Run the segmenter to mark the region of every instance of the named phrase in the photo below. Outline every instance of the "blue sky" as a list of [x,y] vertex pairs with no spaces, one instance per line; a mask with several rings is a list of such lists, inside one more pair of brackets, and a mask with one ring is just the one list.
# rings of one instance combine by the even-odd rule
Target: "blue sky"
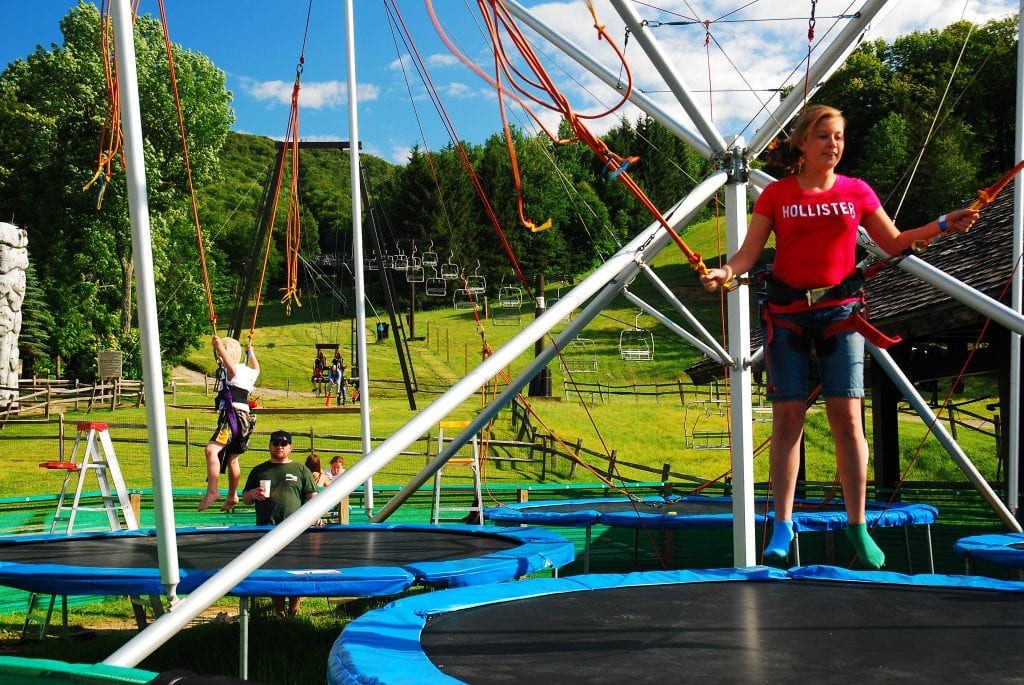
[[[811,0],[729,0],[636,3],[636,10],[646,18],[662,22],[723,18],[711,26],[713,39],[709,65],[702,24],[657,29],[656,37],[675,62],[692,91],[726,136],[756,127],[764,120],[752,117],[767,94],[755,92],[800,80],[799,62],[807,53],[807,19]],[[228,88],[233,92],[237,131],[282,138],[309,5],[307,0],[166,0],[171,40],[208,56],[227,74]],[[355,0],[359,128],[364,150],[400,164],[413,144],[438,149],[450,140],[415,71],[408,68],[407,46],[397,48],[383,0]],[[343,0],[313,0],[302,81],[299,135],[308,140],[348,139],[346,32]],[[501,127],[494,90],[450,55],[429,20],[425,0],[398,0],[399,8],[436,85],[458,136],[477,144]],[[913,30],[942,27],[962,17],[978,23],[1015,14],[1018,0],[962,1],[902,0],[873,28],[869,37],[893,38]],[[30,0],[7,11],[4,41],[0,41],[0,66],[61,41],[59,22],[77,0]],[[583,0],[520,0],[554,29],[609,64],[607,48],[594,40],[591,17]],[[552,57],[548,69],[580,111],[596,110],[616,99],[614,92],[537,40],[537,50]],[[467,54],[486,65],[486,46],[472,0],[432,0],[439,17]],[[841,28],[845,20],[832,18],[858,9],[864,0],[817,0],[816,34],[826,41],[830,27]],[[667,103],[634,41],[625,48],[639,87]],[[621,46],[624,34],[621,21],[607,2],[595,0],[600,19]],[[617,116],[636,116],[629,106],[616,115],[593,123],[598,134],[618,123]],[[141,0],[141,12],[159,16],[157,0]],[[521,113],[512,112],[512,121],[530,129],[533,124]]]

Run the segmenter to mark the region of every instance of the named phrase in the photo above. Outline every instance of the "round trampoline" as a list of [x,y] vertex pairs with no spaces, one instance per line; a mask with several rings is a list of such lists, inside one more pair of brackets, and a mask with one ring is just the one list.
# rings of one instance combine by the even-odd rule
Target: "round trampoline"
[[853,572],[830,566],[789,569],[752,568],[578,576],[442,591],[400,600],[350,622],[332,648],[328,665],[329,683],[369,682],[388,683],[649,682],[682,677],[691,682],[797,682],[841,680],[851,682],[958,682],[1017,683],[1024,668],[1024,621],[1024,584],[976,577]]
[[[661,530],[711,530],[732,528],[732,497],[690,495],[676,498],[651,497],[636,501],[626,497],[525,502],[492,507],[485,510],[485,518],[496,523],[512,525],[537,525],[587,528],[584,556],[585,572],[589,570],[590,528],[598,524],[610,527]],[[934,571],[930,526],[937,520],[939,511],[932,505],[918,503],[900,503],[868,502],[865,511],[868,528],[906,528],[913,525],[926,525],[929,569]],[[799,534],[809,532],[830,532],[844,529],[848,523],[843,501],[830,501],[798,499],[794,501],[793,524],[798,537],[795,547],[796,562],[799,566]],[[755,524],[763,525],[766,519],[765,512],[771,509],[771,501],[760,498],[755,501]],[[774,520],[774,511],[767,512],[767,520]]]
[[1019,570],[1024,569],[1024,533],[1004,533],[1002,534],[989,534],[966,537],[955,542],[954,549],[957,553],[964,556],[969,567],[972,560],[980,560],[996,565]]
[[[507,580],[545,569],[556,569],[574,560],[573,545],[555,533],[541,529],[484,529],[480,527],[373,524],[310,528],[228,593],[237,596],[374,596],[396,594],[415,584],[456,587]],[[0,539],[0,584],[31,592],[60,595],[155,595],[163,592],[158,565],[156,532],[152,529],[75,535],[51,535]],[[254,526],[210,529],[181,529],[176,536],[181,580],[177,592],[188,594],[256,542],[271,528]]]

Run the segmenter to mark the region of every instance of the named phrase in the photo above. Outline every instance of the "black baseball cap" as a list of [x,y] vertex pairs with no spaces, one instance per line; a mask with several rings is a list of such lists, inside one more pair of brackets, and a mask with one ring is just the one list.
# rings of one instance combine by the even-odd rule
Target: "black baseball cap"
[[292,441],[292,436],[290,432],[282,430],[278,430],[273,432],[270,436],[270,442],[272,443],[275,441],[284,441],[290,444]]

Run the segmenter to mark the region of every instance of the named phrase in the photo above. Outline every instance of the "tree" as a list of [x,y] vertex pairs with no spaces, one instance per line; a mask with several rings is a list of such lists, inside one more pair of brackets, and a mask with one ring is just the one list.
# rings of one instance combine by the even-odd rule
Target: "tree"
[[54,369],[51,357],[50,341],[54,334],[56,322],[43,299],[39,283],[31,259],[26,271],[25,295],[22,304],[22,320],[19,338],[19,349],[24,376],[49,375]]
[[[101,19],[96,6],[82,1],[60,21],[65,43],[47,50],[40,47],[26,59],[14,61],[0,76],[0,121],[8,154],[0,172],[0,212],[27,229],[36,254],[48,255],[36,264],[43,299],[59,323],[53,350],[67,360],[70,374],[88,376],[94,371],[96,351],[112,347],[137,354],[137,336],[134,332],[134,275],[125,176],[117,157],[110,182],[93,184],[88,191],[81,190],[97,171],[97,154],[108,108],[100,37]],[[198,249],[192,227],[180,139],[161,25],[146,15],[134,23],[148,190],[159,306],[176,314],[161,317],[164,358],[171,362],[182,358],[201,330],[204,308],[199,297]],[[215,172],[218,152],[232,120],[224,74],[205,57],[173,47],[193,176],[197,185],[208,181]],[[191,232],[191,241],[179,242]]]

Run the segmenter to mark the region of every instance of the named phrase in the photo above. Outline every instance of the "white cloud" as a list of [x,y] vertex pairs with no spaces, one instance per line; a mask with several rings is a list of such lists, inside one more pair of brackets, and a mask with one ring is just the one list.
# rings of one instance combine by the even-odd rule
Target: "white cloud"
[[[738,12],[735,0],[706,0],[698,5],[684,3],[673,12],[660,11],[643,2],[633,6],[643,19],[663,24],[651,28],[651,33],[689,91],[695,106],[714,121],[725,137],[741,133],[749,139],[779,101],[775,90],[789,85],[801,92],[806,71],[810,2],[778,2],[745,4]],[[905,0],[893,3],[887,15],[876,18],[866,39],[883,38],[889,41],[916,30],[942,28],[962,18],[979,24],[1016,14],[1016,0],[937,2],[929,0]],[[692,130],[697,130],[675,97],[667,91],[666,81],[643,52],[635,35],[624,41],[625,25],[609,4],[598,4],[598,19],[623,51],[636,88]],[[619,93],[542,39],[532,41],[548,69],[576,110],[589,112],[599,111],[617,101]],[[581,21],[581,2],[572,0],[532,4],[530,12],[614,75],[625,73],[608,44],[598,40],[591,21]],[[865,4],[841,0],[818,0],[815,5],[813,65]],[[619,116],[638,117],[640,111],[629,104],[613,116],[587,124],[598,134],[618,124]],[[708,29],[698,20],[712,19]],[[705,14],[690,17],[695,8]]]
[[439,68],[444,67],[451,67],[461,64],[460,60],[455,56],[449,53],[437,53],[429,56],[426,61],[428,67],[435,67]]
[[[300,107],[316,110],[323,109],[337,109],[347,105],[347,84],[337,80],[300,83],[299,100]],[[290,106],[294,83],[281,80],[258,81],[242,78],[242,89],[255,100]],[[380,97],[381,88],[374,84],[358,84],[358,98],[362,101],[373,101]]]

